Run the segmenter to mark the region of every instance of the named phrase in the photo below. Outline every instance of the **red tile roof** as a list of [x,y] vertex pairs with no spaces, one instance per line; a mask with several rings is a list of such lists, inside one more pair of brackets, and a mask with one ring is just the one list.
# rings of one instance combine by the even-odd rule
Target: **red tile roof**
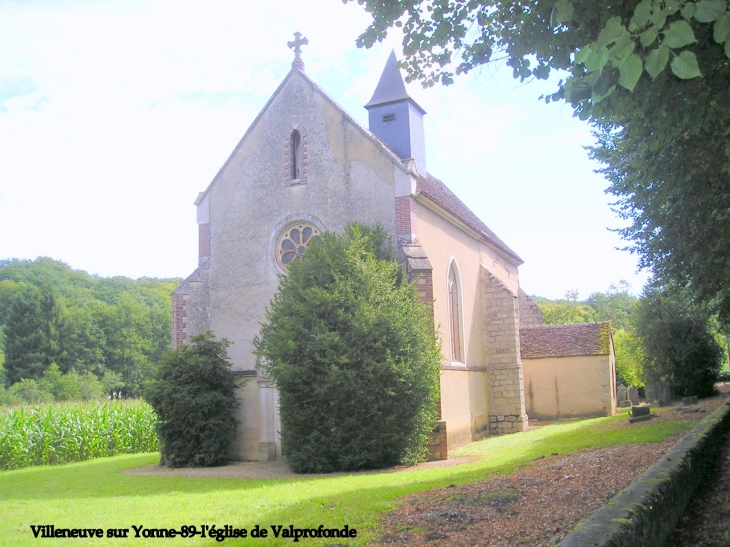
[[562,325],[549,325],[520,328],[520,343],[522,359],[531,359],[551,357],[583,356],[592,355],[608,355],[611,350],[611,331],[609,322],[602,322],[598,323],[586,323]]
[[441,181],[430,175],[417,177],[417,191],[451,215],[479,234],[485,242],[499,250],[519,265],[525,262],[513,251],[492,231]]

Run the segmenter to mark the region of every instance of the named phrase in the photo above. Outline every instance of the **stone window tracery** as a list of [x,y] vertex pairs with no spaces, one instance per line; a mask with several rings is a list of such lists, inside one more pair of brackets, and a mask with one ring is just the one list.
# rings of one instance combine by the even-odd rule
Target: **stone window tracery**
[[311,223],[305,222],[297,222],[288,225],[281,233],[277,239],[275,250],[277,265],[287,273],[290,264],[298,260],[303,260],[307,249],[312,242],[317,241],[321,241],[321,233],[319,229]]

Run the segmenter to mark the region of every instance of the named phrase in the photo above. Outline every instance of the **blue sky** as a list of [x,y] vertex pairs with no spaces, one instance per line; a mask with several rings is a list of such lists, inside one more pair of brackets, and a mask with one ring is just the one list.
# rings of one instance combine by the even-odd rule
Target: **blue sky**
[[[197,229],[193,200],[204,190],[290,67],[293,56],[286,43],[299,30],[311,43],[302,49],[308,75],[366,127],[365,104],[371,96],[391,48],[400,56],[400,38],[396,35],[368,50],[357,49],[354,41],[370,20],[360,5],[333,0],[283,1],[272,3],[133,0],[0,1],[0,258],[49,256],[94,274],[185,278],[197,265]],[[625,278],[638,293],[647,273],[636,273],[636,257],[615,248],[626,246],[610,229],[623,225],[610,208],[605,182],[582,148],[593,143],[589,126],[572,117],[572,110],[562,103],[546,105],[537,98],[555,87],[551,82],[518,83],[505,66],[488,66],[449,86],[427,89],[411,83],[408,91],[426,111],[427,170],[442,180],[526,262],[520,269],[521,286],[530,294],[556,298],[575,288],[583,298]]]

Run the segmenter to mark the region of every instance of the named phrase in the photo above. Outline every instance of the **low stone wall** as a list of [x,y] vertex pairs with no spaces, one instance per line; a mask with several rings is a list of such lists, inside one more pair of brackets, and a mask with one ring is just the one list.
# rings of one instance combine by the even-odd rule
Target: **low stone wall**
[[660,461],[624,491],[620,493],[586,521],[582,522],[561,541],[560,547],[663,547],[690,500],[700,486],[706,482],[714,471],[724,438],[724,433],[730,429],[730,397],[727,402],[704,420],[680,442],[669,450]]

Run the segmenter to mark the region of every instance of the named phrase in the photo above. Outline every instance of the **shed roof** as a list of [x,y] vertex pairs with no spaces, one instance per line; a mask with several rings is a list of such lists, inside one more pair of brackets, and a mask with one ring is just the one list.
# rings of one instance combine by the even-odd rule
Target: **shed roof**
[[597,323],[585,323],[562,325],[549,325],[525,327],[520,329],[520,338],[521,358],[526,359],[532,359],[554,357],[583,356],[594,355],[607,355],[611,353],[611,331],[609,322],[599,322]]

